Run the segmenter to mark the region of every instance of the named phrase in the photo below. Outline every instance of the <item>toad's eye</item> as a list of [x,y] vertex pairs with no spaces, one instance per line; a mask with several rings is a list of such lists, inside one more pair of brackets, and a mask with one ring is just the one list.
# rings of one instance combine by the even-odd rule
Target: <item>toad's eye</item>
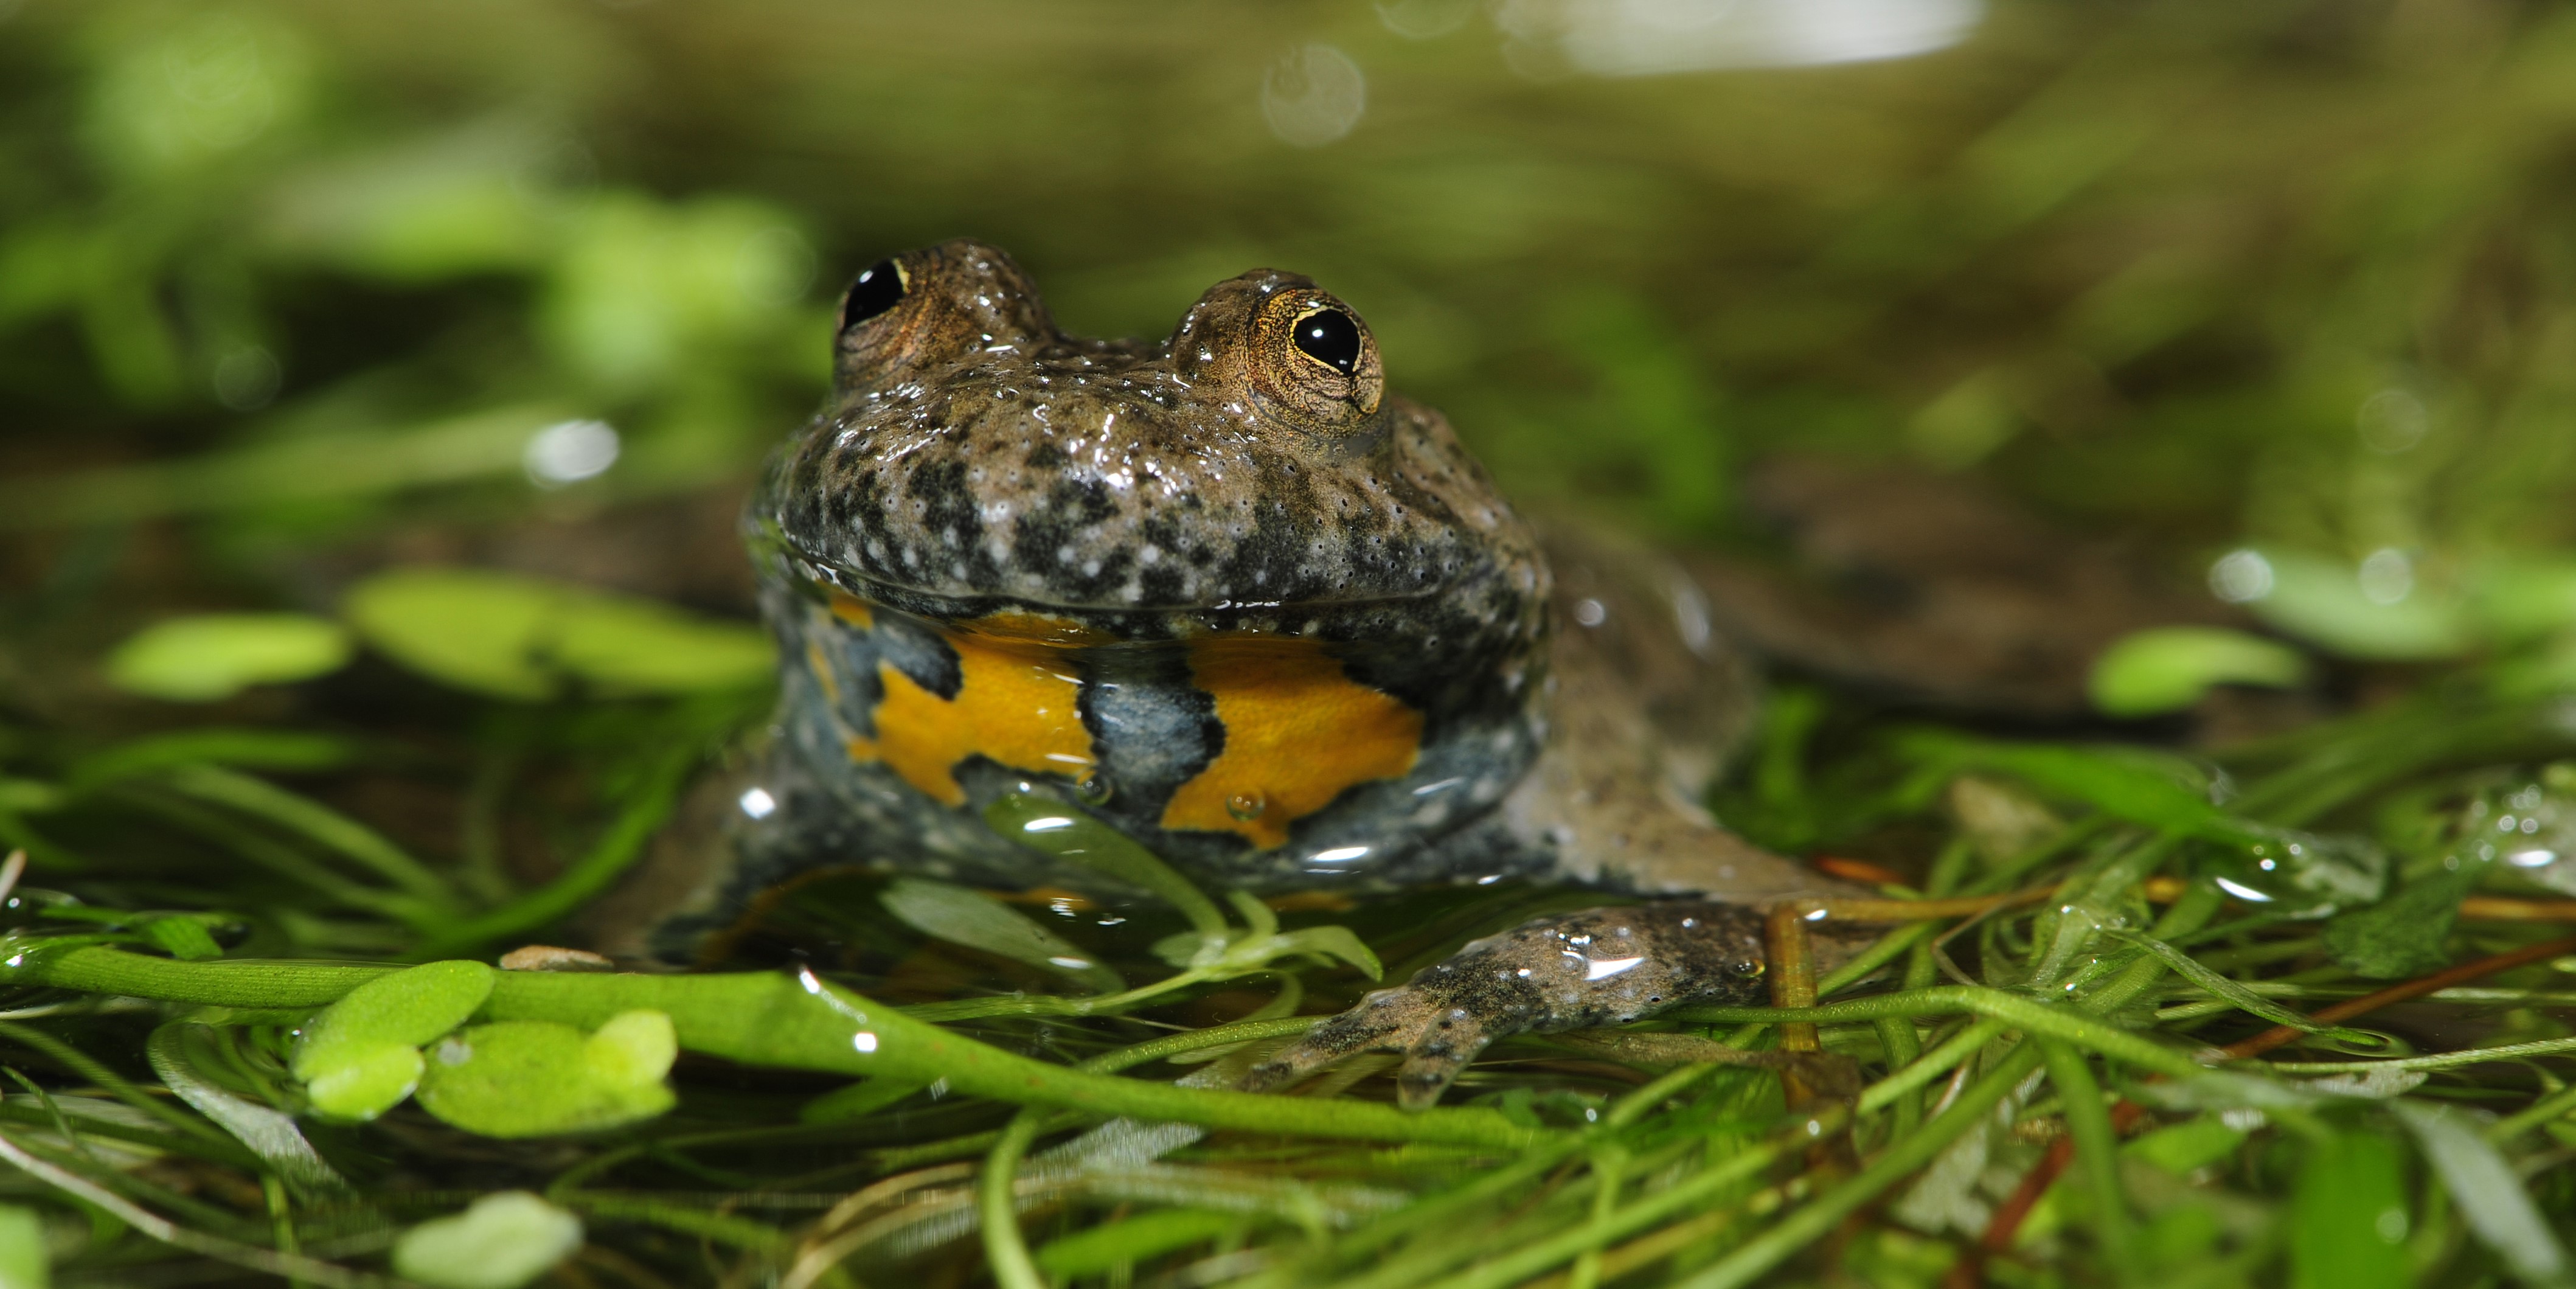
[[881,261],[858,275],[846,294],[840,320],[842,330],[881,315],[899,303],[905,294],[906,285],[900,269],[892,259]]
[[1294,322],[1293,343],[1301,353],[1346,375],[1354,371],[1362,352],[1361,334],[1357,324],[1349,315],[1337,309],[1325,308],[1303,315]]

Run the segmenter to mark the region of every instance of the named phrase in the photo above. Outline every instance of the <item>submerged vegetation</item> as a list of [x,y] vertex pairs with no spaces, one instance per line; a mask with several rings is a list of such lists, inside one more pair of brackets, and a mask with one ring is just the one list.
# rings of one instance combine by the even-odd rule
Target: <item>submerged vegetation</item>
[[[1143,13],[1116,5],[12,5],[0,0],[0,828],[9,939],[0,973],[0,1284],[302,1284],[1388,1286],[2565,1283],[2576,1278],[2576,595],[2576,285],[2564,164],[2576,119],[2576,19],[2508,2],[1996,4],[1956,47],[1887,62],[1600,75],[1607,6],[1421,1]],[[1784,1008],[1686,1009],[1629,1026],[1498,1043],[1430,1112],[1397,1110],[1386,1060],[1358,1059],[1285,1096],[1227,1087],[1311,1020],[1515,921],[1594,898],[1509,884],[1354,901],[1206,890],[1037,797],[1002,802],[988,822],[1155,894],[1128,907],[852,874],[790,890],[690,976],[605,971],[564,945],[772,701],[730,517],[749,472],[820,393],[833,281],[891,248],[967,232],[1014,247],[1079,331],[1157,333],[1208,280],[1266,261],[1313,273],[1370,316],[1396,385],[1442,405],[1519,496],[1618,511],[1668,542],[1784,559],[1744,486],[1766,459],[1820,452],[1981,482],[2065,526],[2114,539],[2211,614],[2127,634],[2093,660],[2089,712],[1995,713],[1880,690],[1793,656],[1713,809],[1755,840],[1880,887],[1885,899],[1793,911],[1878,938],[1821,980],[1800,968],[1798,916],[1775,927]]]

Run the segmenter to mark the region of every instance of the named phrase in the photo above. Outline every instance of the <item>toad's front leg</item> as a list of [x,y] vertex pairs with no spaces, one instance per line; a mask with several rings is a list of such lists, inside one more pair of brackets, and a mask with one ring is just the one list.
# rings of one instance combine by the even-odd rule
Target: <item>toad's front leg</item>
[[1409,1109],[1432,1105],[1464,1066],[1495,1039],[1512,1034],[1584,1028],[1632,1020],[1687,1000],[1755,1003],[1765,998],[1764,918],[1746,905],[1682,900],[1548,917],[1470,944],[1401,987],[1371,993],[1351,1009],[1318,1024],[1302,1040],[1252,1070],[1244,1085],[1253,1091],[1277,1087],[1359,1051],[1399,1052],[1404,1058],[1398,1077],[1400,1101]]

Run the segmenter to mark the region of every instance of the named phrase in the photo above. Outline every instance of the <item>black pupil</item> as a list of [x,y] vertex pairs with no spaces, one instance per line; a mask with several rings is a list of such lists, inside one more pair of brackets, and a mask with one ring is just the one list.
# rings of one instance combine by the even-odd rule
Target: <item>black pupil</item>
[[1353,372],[1361,353],[1361,336],[1356,322],[1342,311],[1326,309],[1305,316],[1295,323],[1294,343],[1301,352],[1348,375]]
[[841,325],[843,329],[885,313],[902,299],[904,292],[902,277],[891,259],[880,262],[859,274],[847,292],[841,317]]

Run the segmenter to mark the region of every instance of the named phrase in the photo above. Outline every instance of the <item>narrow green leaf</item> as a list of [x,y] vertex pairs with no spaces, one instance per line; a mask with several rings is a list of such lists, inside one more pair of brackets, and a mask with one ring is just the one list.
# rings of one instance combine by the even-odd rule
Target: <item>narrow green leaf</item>
[[174,766],[165,777],[169,787],[195,800],[217,804],[289,830],[351,860],[396,884],[414,897],[441,906],[453,904],[455,894],[442,878],[375,830],[307,796],[286,790],[261,779],[210,764]]
[[17,1204],[0,1204],[0,1289],[47,1289],[50,1283],[50,1258],[43,1219],[37,1211]]
[[243,728],[206,727],[144,737],[121,743],[74,761],[64,777],[66,785],[82,792],[102,784],[185,765],[212,764],[241,769],[306,772],[334,769],[350,762],[357,750],[348,739],[299,731]]
[[1239,1214],[1177,1208],[1156,1210],[1085,1230],[1049,1243],[1034,1255],[1038,1268],[1059,1279],[1098,1275],[1216,1238],[1243,1225],[1246,1219]]
[[1010,793],[998,798],[983,811],[988,825],[1003,836],[1052,857],[1074,861],[1158,896],[1185,915],[1200,935],[1221,936],[1227,933],[1227,922],[1221,911],[1204,893],[1161,860],[1123,834],[1060,801],[1035,793]]
[[197,1070],[188,1051],[190,1040],[212,1034],[211,1027],[175,1022],[157,1028],[146,1042],[147,1057],[156,1075],[175,1095],[236,1138],[301,1194],[348,1193],[350,1184],[316,1152],[290,1117],[270,1107],[250,1101],[223,1088]]
[[2313,1144],[2302,1162],[2290,1214],[2291,1259],[2294,1289],[2404,1289],[2411,1281],[2402,1247],[2409,1229],[2407,1199],[2395,1143],[2367,1132],[2339,1133]]
[[900,878],[889,885],[880,895],[880,903],[899,919],[927,935],[1013,960],[1075,980],[1099,994],[1123,989],[1121,978],[1083,951],[1015,911],[965,888],[918,878]]
[[879,1077],[859,1081],[813,1099],[800,1108],[800,1122],[817,1125],[844,1122],[860,1118],[912,1096],[930,1085],[926,1082],[888,1077]]
[[2402,1100],[2389,1103],[2402,1123],[2411,1131],[2472,1230],[2501,1258],[2515,1276],[2530,1285],[2563,1286],[2576,1282],[2565,1249],[2533,1203],[2520,1178],[2465,1113],[2447,1106]]
[[2257,1017],[2312,1033],[2327,1032],[2346,1034],[2351,1032],[2315,1023],[2301,1014],[2262,997],[2241,984],[2215,972],[2173,946],[2148,936],[2115,928],[2104,928],[2103,933],[2116,939],[2145,949],[2199,988]]
[[1355,933],[1340,925],[1325,925],[1287,933],[1283,938],[1299,951],[1316,953],[1345,962],[1358,969],[1373,981],[1383,977],[1383,967],[1376,955]]
[[1913,757],[1952,769],[1982,768],[2007,773],[2050,795],[2079,800],[2120,819],[2188,835],[2235,836],[2243,828],[2210,802],[2205,775],[2185,761],[2141,749],[1998,742],[1937,731],[1914,731],[1899,742]]
[[194,917],[183,915],[164,915],[150,918],[142,923],[142,931],[153,943],[175,958],[186,960],[202,960],[220,957],[222,951],[205,925]]

